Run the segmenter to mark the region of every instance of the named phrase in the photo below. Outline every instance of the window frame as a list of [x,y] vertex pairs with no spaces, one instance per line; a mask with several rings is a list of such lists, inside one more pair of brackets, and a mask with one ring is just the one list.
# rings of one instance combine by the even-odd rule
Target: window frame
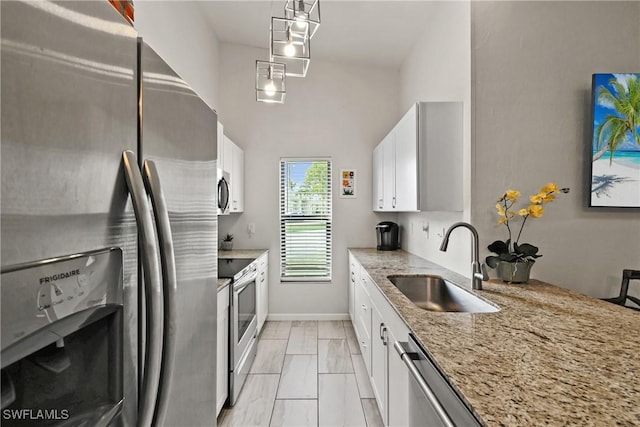
[[[326,283],[332,281],[333,273],[333,181],[333,163],[331,157],[282,157],[279,162],[279,232],[280,240],[279,244],[280,262],[280,281],[290,283],[294,282],[313,283]],[[303,220],[313,220],[326,221],[326,225],[327,229],[325,246],[327,255],[327,275],[299,276],[286,275],[286,250],[285,246],[286,238],[285,226],[287,222],[294,223],[296,219]],[[286,214],[285,210],[286,206],[285,182],[284,182],[286,174],[285,168],[287,164],[296,162],[300,163],[323,162],[327,162],[328,169],[327,174],[328,215],[296,215]]]

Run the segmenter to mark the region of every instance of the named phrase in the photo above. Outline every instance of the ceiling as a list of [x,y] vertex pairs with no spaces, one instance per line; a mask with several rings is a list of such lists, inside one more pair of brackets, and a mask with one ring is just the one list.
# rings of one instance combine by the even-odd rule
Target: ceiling
[[[414,44],[415,40],[424,32],[435,3],[430,1],[360,1],[320,0],[321,24],[317,32],[311,41],[311,55],[312,59],[365,64],[398,69]],[[244,0],[222,1],[199,2],[220,41],[268,49],[270,16],[282,17],[285,0],[248,1]]]

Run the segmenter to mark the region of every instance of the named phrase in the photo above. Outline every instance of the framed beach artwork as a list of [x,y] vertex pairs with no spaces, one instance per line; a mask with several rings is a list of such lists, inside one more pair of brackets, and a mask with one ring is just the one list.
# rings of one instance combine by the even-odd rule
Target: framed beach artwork
[[340,172],[341,179],[340,181],[340,185],[339,198],[357,198],[356,189],[356,169],[341,169]]
[[621,73],[619,74],[594,74],[592,80],[592,122],[591,156],[591,184],[590,207],[640,207],[640,73]]

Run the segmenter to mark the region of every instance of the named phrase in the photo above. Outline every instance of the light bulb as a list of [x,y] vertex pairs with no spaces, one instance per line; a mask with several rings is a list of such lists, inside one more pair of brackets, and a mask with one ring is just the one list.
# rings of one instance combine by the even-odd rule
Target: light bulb
[[284,54],[289,57],[293,57],[296,53],[296,49],[292,42],[289,43],[284,46]]
[[274,96],[276,92],[276,88],[273,82],[273,80],[268,80],[268,83],[265,85],[264,90],[265,94],[270,97],[272,97]]
[[306,27],[308,23],[306,17],[298,15],[295,19],[295,25],[298,30],[304,30]]

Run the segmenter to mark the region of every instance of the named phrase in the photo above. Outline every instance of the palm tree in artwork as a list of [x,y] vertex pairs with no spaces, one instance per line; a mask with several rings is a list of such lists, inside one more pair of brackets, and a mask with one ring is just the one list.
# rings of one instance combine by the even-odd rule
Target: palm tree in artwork
[[640,137],[638,133],[638,127],[640,127],[640,79],[633,77],[628,80],[628,92],[625,88],[617,79],[613,78],[609,82],[613,89],[613,93],[606,87],[601,87],[597,97],[599,101],[612,105],[616,111],[616,115],[609,114],[605,121],[596,128],[597,148],[599,150],[593,157],[592,161],[596,161],[609,151],[610,155],[610,163],[612,162],[615,152],[621,143],[625,141],[626,136],[629,132],[635,139],[635,141],[640,147]]

